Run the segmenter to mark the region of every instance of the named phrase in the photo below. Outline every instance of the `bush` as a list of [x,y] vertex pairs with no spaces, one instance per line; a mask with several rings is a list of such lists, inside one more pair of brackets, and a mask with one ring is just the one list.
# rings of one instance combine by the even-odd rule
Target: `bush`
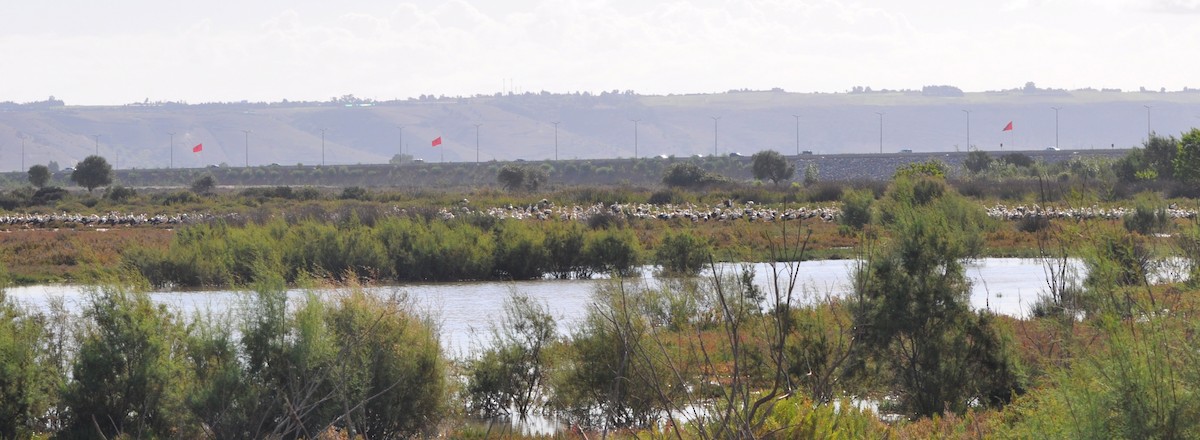
[[585,319],[571,336],[565,360],[551,378],[553,393],[548,404],[574,423],[589,427],[619,428],[646,427],[659,419],[671,406],[660,397],[660,390],[669,398],[682,396],[688,387],[676,380],[662,357],[649,355],[654,352],[637,349],[642,344],[647,344],[649,325],[644,315],[637,312],[641,307],[639,292],[626,291],[626,286],[614,282],[596,293],[596,300],[589,308]]
[[528,297],[514,292],[504,304],[504,315],[493,331],[492,345],[477,359],[469,363],[467,385],[468,405],[472,413],[484,417],[510,414],[510,409],[515,409],[518,416],[523,419],[536,407],[540,406],[545,392],[544,387],[548,374],[549,357],[547,353],[550,345],[556,338],[555,320],[544,304],[538,304]]
[[686,231],[676,233],[668,232],[654,252],[654,263],[662,268],[663,273],[678,275],[696,275],[710,261],[711,247],[703,240]]
[[844,193],[845,185],[839,183],[827,182],[822,182],[809,187],[808,192],[808,200],[812,202],[829,202],[841,200]]
[[692,162],[679,162],[669,166],[663,176],[662,182],[669,187],[687,187],[691,188],[704,186],[727,181],[724,177],[710,172]]
[[1033,158],[1023,153],[1011,153],[1001,156],[1000,161],[1010,164],[1017,167],[1027,168],[1032,166],[1035,162]]
[[872,206],[875,202],[875,198],[873,192],[866,190],[853,190],[843,194],[842,199],[842,209],[840,221],[844,225],[860,230],[872,221]]
[[683,196],[677,191],[673,189],[665,189],[667,190],[662,190],[652,193],[648,200],[648,203],[657,205],[678,204],[683,202]]
[[107,188],[103,197],[106,199],[116,203],[122,203],[136,196],[137,194],[136,190],[119,185],[115,185]]
[[[21,438],[33,438],[34,434],[45,432],[51,428],[51,410],[58,399],[58,390],[65,378],[58,375],[59,367],[51,364],[52,359],[46,351],[50,344],[44,318],[39,315],[32,315],[22,311],[6,297],[4,291],[0,288],[0,438],[12,439]],[[8,280],[0,272],[0,285],[6,285]]]
[[361,200],[365,201],[370,199],[368,191],[361,187],[355,186],[351,186],[343,189],[339,197],[342,200]]
[[865,256],[866,261],[855,270],[854,337],[866,355],[855,363],[878,362],[883,370],[895,372],[888,380],[902,410],[913,417],[928,416],[946,411],[963,412],[974,402],[990,405],[1006,403],[1023,389],[1023,375],[1015,362],[1007,337],[995,327],[993,316],[986,312],[972,313],[969,302],[970,283],[962,263],[982,250],[982,230],[989,225],[986,215],[978,205],[950,192],[927,201],[917,194],[937,192],[918,189],[920,184],[899,178],[894,184],[883,212],[894,241],[876,253]]
[[608,273],[623,277],[635,275],[635,270],[640,263],[641,246],[636,237],[630,230],[624,229],[620,230],[599,230],[588,234],[584,247],[585,258],[594,273]]
[[1171,220],[1162,201],[1152,196],[1140,196],[1135,201],[1134,211],[1124,216],[1123,221],[1124,228],[1128,231],[1148,235],[1165,231],[1170,224]]
[[495,230],[494,265],[493,270],[495,275],[501,279],[518,280],[526,280],[539,278],[546,273],[549,262],[547,250],[544,244],[546,239],[539,229],[530,227],[525,223],[514,220],[508,220],[500,223]]
[[216,180],[211,174],[206,174],[192,182],[190,188],[193,193],[200,195],[207,195],[212,193],[215,189],[217,185]]
[[132,294],[116,289],[107,289],[92,296],[84,311],[89,323],[77,336],[78,354],[72,365],[72,375],[63,396],[64,407],[68,409],[64,430],[71,437],[114,437],[121,434],[151,434],[159,437],[196,436],[202,433],[177,430],[189,425],[183,399],[186,385],[193,382],[182,358],[174,356],[184,337],[184,327],[176,316],[151,302],[146,294]]
[[575,222],[554,222],[546,224],[544,244],[547,255],[548,272],[557,279],[565,279],[573,276],[579,278],[590,278],[591,272],[583,253],[585,236],[585,231],[581,223]]
[[969,153],[964,161],[964,167],[971,173],[978,173],[988,168],[992,160],[986,151],[978,150],[974,150]]
[[68,191],[59,187],[42,187],[35,192],[30,199],[30,203],[35,206],[46,205],[60,201],[69,195]]

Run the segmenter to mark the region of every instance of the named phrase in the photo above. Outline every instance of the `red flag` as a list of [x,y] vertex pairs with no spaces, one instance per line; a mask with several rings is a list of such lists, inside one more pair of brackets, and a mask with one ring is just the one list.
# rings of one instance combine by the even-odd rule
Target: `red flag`
[[1012,131],[1013,129],[1013,123],[1011,120],[1003,129],[1002,131]]
[[203,147],[202,142],[201,144],[197,144],[197,145],[193,147],[192,151],[195,153],[201,152],[203,149]]
[[432,146],[435,147],[436,147],[442,144],[442,138],[439,136],[432,141]]

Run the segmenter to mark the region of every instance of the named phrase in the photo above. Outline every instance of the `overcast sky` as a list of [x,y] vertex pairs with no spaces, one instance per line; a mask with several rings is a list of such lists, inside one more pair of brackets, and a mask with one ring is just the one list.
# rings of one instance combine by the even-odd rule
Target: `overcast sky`
[[490,94],[504,90],[565,92],[631,89],[643,94],[700,93],[780,87],[793,92],[839,92],[858,85],[894,89],[949,83],[970,92],[1012,88],[1034,80],[1040,87],[1149,89],[1200,87],[1200,0],[762,0],[704,0],[661,2],[642,0],[501,0],[399,1],[257,0],[253,1],[61,0],[4,3],[0,8],[0,101],[28,102],[54,96],[72,105],[129,103],[146,99],[186,102],[320,100],[349,94],[382,100],[430,94],[459,95]]

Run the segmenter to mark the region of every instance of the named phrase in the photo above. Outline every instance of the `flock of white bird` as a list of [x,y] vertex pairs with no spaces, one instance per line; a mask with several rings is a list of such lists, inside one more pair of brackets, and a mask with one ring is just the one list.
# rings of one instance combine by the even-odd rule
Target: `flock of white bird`
[[[716,205],[702,206],[689,203],[678,205],[671,204],[623,203],[559,206],[545,200],[531,205],[494,207],[474,209],[465,198],[455,207],[442,208],[439,212],[440,219],[448,220],[465,215],[484,215],[502,219],[584,221],[597,216],[609,216],[628,219],[663,220],[679,219],[694,222],[726,222],[733,221],[772,222],[810,219],[831,222],[837,220],[842,213],[836,205],[781,208],[761,206],[752,201],[741,204],[726,200]],[[0,226],[10,226],[36,228],[55,227],[86,227],[160,225],[175,225],[204,222],[216,218],[236,217],[235,214],[220,215],[202,214],[149,215],[111,212],[106,214],[78,214],[62,212],[53,214],[23,213],[0,215]],[[1121,207],[1103,208],[1098,206],[1080,207],[1041,206],[1037,204],[1010,206],[999,204],[985,209],[990,217],[1008,220],[1019,220],[1031,218],[1064,219],[1119,219],[1133,212],[1133,208]],[[1194,219],[1197,215],[1197,209],[1181,208],[1172,203],[1165,211],[1170,218]],[[394,212],[405,212],[402,208]]]

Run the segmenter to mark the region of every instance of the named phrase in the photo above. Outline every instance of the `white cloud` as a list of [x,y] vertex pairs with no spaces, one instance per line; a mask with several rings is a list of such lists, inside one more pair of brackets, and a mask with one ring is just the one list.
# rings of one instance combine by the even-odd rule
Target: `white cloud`
[[[124,103],[145,98],[190,101],[236,100],[321,99],[347,94],[385,99],[430,93],[453,95],[497,92],[511,78],[520,89],[560,91],[630,89],[653,93],[711,92],[737,88],[783,87],[790,90],[839,91],[857,85],[892,88],[917,88],[926,84],[952,84],[971,90],[1021,86],[1026,80],[1053,87],[1195,87],[1187,73],[1198,70],[1191,54],[1200,34],[1186,14],[1162,13],[1200,11],[1200,0],[1014,0],[995,5],[961,1],[895,2],[880,0],[717,0],[638,2],[630,0],[533,0],[493,2],[415,0],[397,4],[380,0],[344,6],[312,1],[265,1],[243,6],[219,0],[210,9],[190,4],[168,7],[149,2],[115,11],[83,5],[37,5],[29,15],[11,18],[23,24],[0,30],[0,67],[8,79],[0,85],[0,100],[29,101],[55,94],[71,103]],[[51,20],[73,7],[85,9],[91,20]]]

